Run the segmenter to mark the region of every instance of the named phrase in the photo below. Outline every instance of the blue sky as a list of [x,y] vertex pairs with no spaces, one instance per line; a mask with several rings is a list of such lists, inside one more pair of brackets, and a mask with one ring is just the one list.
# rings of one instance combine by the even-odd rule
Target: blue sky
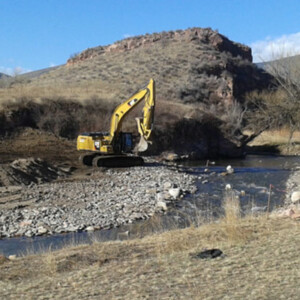
[[71,55],[90,47],[110,44],[127,36],[194,27],[210,27],[217,30],[232,40],[246,44],[253,47],[254,56],[256,61],[269,59],[277,50],[291,54],[300,53],[300,0],[294,0],[174,0],[12,0],[0,0],[0,72],[11,73],[17,68],[22,72],[40,69],[65,63]]

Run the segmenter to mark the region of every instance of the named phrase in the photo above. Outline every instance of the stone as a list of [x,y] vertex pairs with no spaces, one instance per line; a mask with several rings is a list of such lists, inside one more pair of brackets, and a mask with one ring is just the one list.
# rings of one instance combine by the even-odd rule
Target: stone
[[33,232],[30,230],[25,232],[25,236],[30,237],[34,236],[33,235]]
[[226,184],[225,189],[227,191],[231,190],[232,188],[233,187],[229,184]]
[[168,190],[168,189],[172,188],[172,183],[170,182],[165,182],[163,186],[164,190]]
[[228,165],[226,168],[226,172],[229,174],[230,174],[234,173],[234,169],[230,166],[232,165]]
[[28,226],[32,224],[32,221],[30,220],[26,220],[19,223],[20,228],[21,227],[25,227]]
[[169,191],[169,194],[174,198],[172,199],[177,199],[175,198],[179,197],[180,193],[180,188],[171,188],[173,189],[169,189],[168,193]]
[[156,207],[161,210],[166,211],[167,211],[167,205],[165,201],[159,201],[158,203],[157,201]]
[[88,231],[94,231],[95,230],[93,226],[88,226],[88,228],[87,226],[85,230]]
[[300,191],[294,191],[291,196],[291,199],[292,203],[296,203],[300,201]]
[[197,188],[198,187],[194,186],[190,189],[190,193],[193,194],[195,194],[197,192]]
[[16,260],[17,256],[15,255],[9,255],[8,258],[10,260]]
[[41,226],[39,227],[38,228],[38,234],[41,235],[46,234],[48,231],[45,227]]

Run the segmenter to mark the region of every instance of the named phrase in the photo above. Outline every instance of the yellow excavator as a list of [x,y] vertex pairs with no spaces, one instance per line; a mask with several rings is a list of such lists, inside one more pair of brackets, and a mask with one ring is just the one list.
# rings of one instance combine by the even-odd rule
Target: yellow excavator
[[[155,83],[153,79],[150,79],[148,85],[141,89],[124,102],[117,106],[112,115],[110,129],[109,133],[97,132],[83,133],[78,136],[77,141],[77,150],[86,152],[80,156],[81,162],[85,165],[99,167],[122,167],[142,165],[144,162],[140,156],[128,154],[133,152],[136,153],[146,151],[150,142],[151,144],[150,137],[153,129],[155,101]],[[144,100],[143,114],[142,118],[136,118],[138,129],[140,136],[140,141],[134,149],[133,145],[133,138],[132,133],[124,132],[121,131],[123,122],[127,114],[143,100]]]

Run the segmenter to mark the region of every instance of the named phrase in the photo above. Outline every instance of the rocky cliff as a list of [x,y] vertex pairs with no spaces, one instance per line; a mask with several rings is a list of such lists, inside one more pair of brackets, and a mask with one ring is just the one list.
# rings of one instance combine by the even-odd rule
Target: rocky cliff
[[251,49],[243,44],[233,42],[216,31],[214,31],[209,28],[192,28],[190,29],[165,32],[143,35],[127,38],[111,45],[92,48],[84,51],[67,61],[67,65],[74,64],[87,59],[92,59],[97,56],[109,53],[118,53],[128,51],[139,48],[150,48],[154,43],[163,42],[163,43],[174,42],[188,43],[192,42],[199,45],[209,45],[217,51],[230,53],[235,57],[239,56],[250,61],[252,61]]

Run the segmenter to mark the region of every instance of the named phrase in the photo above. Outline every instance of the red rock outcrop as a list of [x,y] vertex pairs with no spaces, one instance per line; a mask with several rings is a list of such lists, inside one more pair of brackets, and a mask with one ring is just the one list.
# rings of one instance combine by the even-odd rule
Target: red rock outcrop
[[85,60],[94,58],[97,56],[109,53],[120,53],[132,50],[138,48],[147,48],[158,42],[166,43],[176,41],[187,43],[193,42],[194,43],[204,45],[206,44],[221,52],[228,52],[235,56],[239,56],[242,58],[252,62],[252,58],[251,49],[244,45],[229,40],[228,38],[209,28],[192,28],[190,29],[165,32],[142,35],[128,38],[107,46],[101,46],[85,50],[76,56],[71,58],[67,61],[67,65],[72,65]]

